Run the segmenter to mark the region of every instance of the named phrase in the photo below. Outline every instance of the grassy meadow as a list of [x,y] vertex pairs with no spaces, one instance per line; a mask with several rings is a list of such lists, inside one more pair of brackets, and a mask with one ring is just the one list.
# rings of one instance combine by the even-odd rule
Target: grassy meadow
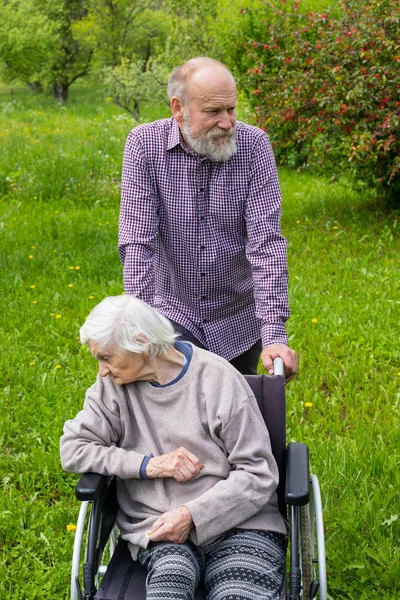
[[[79,328],[91,308],[105,296],[123,292],[122,271],[117,252],[117,236],[121,159],[126,136],[133,124],[129,115],[104,100],[101,90],[73,88],[67,107],[59,107],[49,98],[16,91],[12,100],[9,90],[0,90],[0,385],[1,437],[0,474],[0,600],[68,599],[70,561],[74,534],[67,526],[76,522],[79,506],[73,495],[76,478],[61,471],[57,446],[64,421],[77,413],[96,372],[96,363],[78,341]],[[324,179],[283,170],[280,174],[284,198],[282,228],[289,241],[291,316],[288,326],[291,346],[300,354],[300,374],[287,388],[288,439],[309,443],[313,471],[320,477],[325,515],[329,597],[336,600],[400,599],[399,520],[400,511],[398,490],[400,374],[399,327],[400,305],[400,211],[390,210],[375,198],[361,197],[348,187]],[[169,114],[164,107],[144,110],[143,121]]]

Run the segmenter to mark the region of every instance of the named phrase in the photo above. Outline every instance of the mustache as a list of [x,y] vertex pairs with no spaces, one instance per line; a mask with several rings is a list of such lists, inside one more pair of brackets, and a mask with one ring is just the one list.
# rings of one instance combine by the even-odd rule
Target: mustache
[[236,127],[234,127],[229,131],[221,131],[221,129],[217,128],[212,130],[208,132],[207,137],[212,138],[210,139],[221,138],[231,138],[235,137],[236,133]]

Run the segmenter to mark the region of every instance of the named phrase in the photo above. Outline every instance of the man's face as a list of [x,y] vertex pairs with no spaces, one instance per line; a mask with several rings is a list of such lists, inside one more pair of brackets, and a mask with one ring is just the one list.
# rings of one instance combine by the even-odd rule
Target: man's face
[[144,355],[125,351],[116,346],[109,348],[103,348],[96,342],[89,340],[88,344],[90,352],[98,362],[99,368],[99,372],[102,377],[110,376],[115,384],[122,385],[146,378],[146,361]]
[[211,76],[207,79],[203,77],[191,84],[188,91],[188,99],[183,108],[182,120],[180,124],[183,135],[190,148],[199,154],[208,157],[211,161],[222,162],[229,160],[236,153],[236,86],[234,80],[227,74],[219,73],[219,77]]

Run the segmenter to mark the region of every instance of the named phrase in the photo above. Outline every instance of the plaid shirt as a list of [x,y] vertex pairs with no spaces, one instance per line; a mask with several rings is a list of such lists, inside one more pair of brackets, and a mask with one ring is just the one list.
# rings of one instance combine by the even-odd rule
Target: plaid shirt
[[288,317],[286,240],[280,233],[281,194],[273,152],[267,134],[256,128],[237,121],[237,153],[226,163],[216,163],[189,150],[184,143],[174,117],[135,127],[128,136],[124,154],[119,236],[119,250],[124,269],[125,292],[136,296],[155,307],[160,313],[184,326],[209,350],[229,360],[245,352],[261,337],[264,347],[272,343],[288,343],[284,323]]

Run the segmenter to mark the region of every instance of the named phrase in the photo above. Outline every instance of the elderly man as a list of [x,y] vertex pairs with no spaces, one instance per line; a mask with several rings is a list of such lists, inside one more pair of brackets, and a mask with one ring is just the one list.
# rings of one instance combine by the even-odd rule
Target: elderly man
[[264,367],[271,373],[274,357],[281,356],[284,362],[286,377],[292,376],[297,371],[297,354],[289,348],[284,324],[288,316],[286,242],[280,231],[281,194],[273,152],[267,135],[257,128],[236,121],[236,83],[230,71],[222,64],[210,58],[193,58],[174,70],[169,79],[168,89],[173,117],[137,127],[128,135],[124,156],[119,241],[119,250],[124,269],[125,292],[143,299],[171,320],[181,337],[228,359],[241,373],[256,373],[260,352]]

